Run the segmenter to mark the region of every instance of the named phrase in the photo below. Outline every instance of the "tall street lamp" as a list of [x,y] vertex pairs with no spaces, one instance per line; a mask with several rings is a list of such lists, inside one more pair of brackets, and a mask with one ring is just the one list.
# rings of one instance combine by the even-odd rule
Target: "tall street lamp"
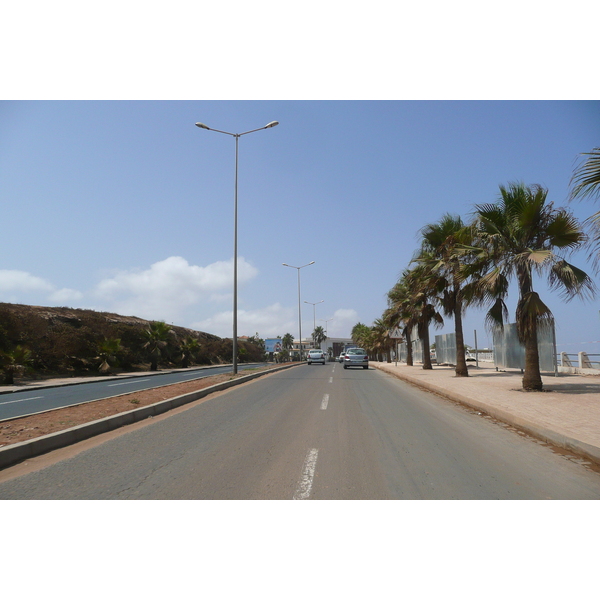
[[313,306],[313,333],[316,328],[316,305],[325,301],[323,300],[320,301],[315,303],[313,303],[305,301],[303,302],[314,305]]
[[334,320],[332,317],[331,319],[323,320],[319,320],[326,323],[325,329],[325,333],[327,336],[328,330],[328,322]]
[[263,127],[241,133],[234,133],[213,129],[202,123],[198,122],[195,125],[199,128],[224,134],[229,135],[235,138],[235,181],[234,204],[234,270],[233,277],[234,281],[233,298],[233,373],[237,374],[238,370],[237,349],[238,344],[237,327],[237,258],[238,254],[237,250],[238,226],[238,166],[239,144],[239,138],[244,135],[265,129],[271,128],[279,124],[277,121],[272,121]]
[[283,263],[283,267],[284,266],[297,269],[298,275],[298,301],[299,323],[299,332],[300,354],[300,362],[302,362],[302,348],[301,325],[301,312],[300,289],[300,269],[311,265],[315,263],[315,261],[311,261],[311,262],[307,264],[300,267],[297,267]]

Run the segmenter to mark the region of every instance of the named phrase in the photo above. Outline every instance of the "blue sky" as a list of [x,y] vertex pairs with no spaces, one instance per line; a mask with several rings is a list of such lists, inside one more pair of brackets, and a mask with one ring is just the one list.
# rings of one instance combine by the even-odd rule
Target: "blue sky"
[[[239,187],[239,335],[273,336],[298,333],[297,272],[281,263],[299,266],[316,261],[301,271],[302,334],[312,332],[314,308],[305,302],[316,303],[316,324],[327,325],[330,336],[347,337],[356,321],[371,324],[386,308],[385,297],[418,246],[418,229],[449,212],[468,218],[474,204],[496,200],[499,186],[515,180],[544,185],[555,205],[565,205],[575,159],[600,143],[600,103],[596,101],[143,101],[13,101],[0,102],[0,202],[3,207],[3,251],[0,261],[0,299],[5,302],[90,308],[160,320],[225,336],[231,334],[232,305],[233,207],[235,142],[232,137],[194,127],[197,120],[217,129],[239,133],[279,120],[279,126],[240,138]],[[538,288],[556,316],[558,344],[574,344],[571,351],[600,349],[600,301],[565,303],[542,286]],[[468,311],[465,324],[467,343],[472,343],[475,328],[481,345],[486,341],[482,313]],[[590,202],[569,205],[580,218],[588,217],[598,206]],[[578,254],[575,264],[592,270],[583,253]],[[453,331],[451,321],[438,333]],[[514,313],[515,297],[508,302]]]

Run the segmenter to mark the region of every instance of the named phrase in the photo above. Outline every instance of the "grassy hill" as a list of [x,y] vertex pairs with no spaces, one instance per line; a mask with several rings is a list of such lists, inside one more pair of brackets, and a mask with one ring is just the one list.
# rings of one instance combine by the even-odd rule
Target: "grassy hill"
[[[0,303],[0,352],[9,352],[19,346],[29,349],[32,354],[34,376],[42,376],[97,374],[101,361],[99,357],[99,344],[105,340],[120,339],[122,349],[111,364],[111,372],[149,370],[150,358],[143,333],[149,329],[151,322],[134,316],[127,317],[111,313],[61,307],[45,307]],[[172,325],[172,333],[162,351],[159,368],[181,367],[181,345],[186,339],[193,338],[199,341],[199,349],[194,353],[190,364],[209,364],[232,363],[232,341],[210,334]],[[254,344],[241,341],[237,343],[241,361],[252,362],[262,360],[262,350]]]

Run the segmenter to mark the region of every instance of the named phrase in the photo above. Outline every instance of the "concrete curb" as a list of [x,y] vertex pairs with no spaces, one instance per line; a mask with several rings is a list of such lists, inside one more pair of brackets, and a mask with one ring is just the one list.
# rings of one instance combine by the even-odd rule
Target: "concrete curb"
[[245,376],[172,398],[150,405],[101,419],[31,440],[14,444],[0,449],[0,469],[6,468],[24,460],[79,442],[94,436],[114,430],[127,425],[141,421],[153,416],[159,415],[218,391],[222,391],[274,372],[301,365],[302,363],[290,363],[290,364]]
[[453,393],[445,388],[412,377],[387,370],[376,365],[371,365],[382,372],[390,375],[407,383],[434,393],[438,395],[479,411],[491,417],[516,428],[538,439],[569,451],[600,465],[600,448],[544,427],[528,419],[521,418],[505,410],[494,407],[457,393]]

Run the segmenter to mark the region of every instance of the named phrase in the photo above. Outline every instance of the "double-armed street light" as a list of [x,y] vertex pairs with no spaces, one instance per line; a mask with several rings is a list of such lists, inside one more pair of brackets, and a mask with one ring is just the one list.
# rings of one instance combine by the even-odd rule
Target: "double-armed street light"
[[329,318],[331,319],[322,320],[324,319],[319,320],[326,323],[325,328],[325,333],[327,336],[328,332],[328,322],[334,320],[333,318]]
[[325,301],[323,300],[322,300],[315,303],[304,301],[305,303],[312,304],[313,306],[313,333],[316,328],[316,305]]
[[235,175],[234,208],[234,270],[233,277],[234,281],[233,296],[233,373],[237,374],[238,370],[237,349],[237,343],[238,339],[237,334],[237,263],[238,213],[238,166],[239,144],[239,138],[244,135],[273,127],[279,124],[278,121],[272,121],[263,127],[241,133],[232,133],[211,128],[204,124],[199,122],[195,124],[199,128],[224,134],[229,135],[235,138]]
[[299,323],[299,332],[300,354],[300,362],[302,362],[302,348],[301,325],[301,311],[300,288],[300,269],[305,268],[303,267],[309,266],[315,263],[315,261],[311,261],[311,262],[303,266],[297,267],[283,263],[283,267],[284,266],[297,269],[298,275],[298,301]]

